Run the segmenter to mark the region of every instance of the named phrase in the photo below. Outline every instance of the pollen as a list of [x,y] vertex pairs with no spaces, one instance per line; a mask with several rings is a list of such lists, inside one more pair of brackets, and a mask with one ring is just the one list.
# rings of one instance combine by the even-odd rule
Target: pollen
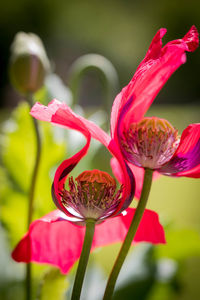
[[71,178],[70,176],[68,185],[70,190],[63,190],[62,195],[62,201],[64,206],[68,209],[72,209],[80,216],[85,219],[91,218],[97,220],[103,219],[103,218],[108,216],[114,211],[115,211],[120,202],[122,191],[122,187],[117,191],[115,180],[107,173],[102,171],[96,170],[91,171],[85,171],[82,173],[74,180],[72,176]]
[[124,131],[121,140],[121,145],[122,151],[127,160],[132,163],[140,167],[148,168],[153,169],[158,169],[167,162],[171,159],[177,148],[180,140],[178,135],[178,131],[166,120],[155,117],[145,118],[138,123],[132,123],[128,130]]

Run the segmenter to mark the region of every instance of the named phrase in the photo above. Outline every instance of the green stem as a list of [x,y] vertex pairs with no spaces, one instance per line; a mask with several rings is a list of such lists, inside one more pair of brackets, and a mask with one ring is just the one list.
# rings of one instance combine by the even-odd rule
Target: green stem
[[[36,144],[36,153],[35,162],[32,174],[31,182],[29,192],[27,220],[27,229],[32,221],[33,215],[33,206],[35,193],[36,187],[36,182],[38,174],[40,161],[41,155],[41,140],[38,123],[36,119],[32,117],[35,134]],[[31,273],[32,275],[31,268],[31,264],[27,262],[26,269],[26,300],[30,300],[31,298]],[[30,106],[32,108],[33,104],[32,94],[28,94],[30,95],[27,95],[26,99]]]
[[[38,121],[34,118],[32,118],[33,122],[34,129],[35,133],[36,143],[36,153],[35,162],[32,175],[30,188],[29,193],[28,215],[27,225],[28,229],[30,224],[32,222],[33,210],[33,205],[35,193],[36,183],[37,178],[38,174],[40,161],[41,155],[41,139],[39,130]],[[30,96],[29,95],[28,101],[30,105],[31,108],[33,105],[32,97]]]
[[80,299],[81,291],[83,283],[85,273],[88,261],[91,248],[94,234],[95,228],[95,220],[89,219],[87,220],[86,221],[86,229],[84,241],[80,258],[79,263],[77,270],[73,288],[71,300],[78,300]]
[[31,263],[27,263],[26,266],[26,279],[25,284],[26,296],[26,300],[30,300],[31,298],[31,292],[32,294],[31,290],[32,291],[31,281],[32,275],[31,277],[32,272]]
[[106,289],[105,291],[103,300],[110,300],[112,297],[117,279],[122,266],[124,262],[129,250],[139,225],[144,212],[150,191],[152,180],[153,170],[147,169],[145,169],[145,173],[144,178],[142,191],[140,199],[137,207],[131,224],[118,256],[114,265],[107,283]]

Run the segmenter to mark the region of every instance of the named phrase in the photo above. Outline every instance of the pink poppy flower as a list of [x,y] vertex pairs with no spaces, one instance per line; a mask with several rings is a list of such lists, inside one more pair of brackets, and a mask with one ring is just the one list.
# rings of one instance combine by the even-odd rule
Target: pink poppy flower
[[[130,153],[130,143],[125,137],[130,135],[129,128],[132,123],[140,122],[156,95],[168,79],[178,67],[186,61],[185,51],[194,51],[198,45],[198,34],[196,29],[193,25],[189,32],[181,39],[170,42],[162,48],[162,38],[166,31],[165,29],[160,29],[154,38],[144,59],[139,66],[131,81],[117,96],[114,102],[111,115],[111,137],[95,124],[77,115],[64,103],[54,100],[46,107],[36,102],[31,111],[32,117],[65,127],[80,131],[87,139],[86,145],[75,155],[70,159],[63,162],[56,172],[52,192],[54,200],[57,206],[64,214],[60,216],[61,212],[51,213],[44,218],[33,222],[28,233],[21,241],[13,252],[14,260],[27,262],[32,261],[51,263],[58,266],[64,272],[68,271],[80,254],[84,229],[70,223],[66,218],[74,217],[73,213],[64,206],[61,193],[68,174],[87,152],[91,137],[103,143],[114,157],[112,161],[113,172],[123,186],[121,198],[117,206],[100,217],[102,221],[107,220],[96,226],[93,248],[123,239],[128,226],[134,213],[134,209],[126,209],[126,216],[119,214],[129,206],[135,189],[135,182],[131,171],[124,161],[124,157],[129,161],[131,168],[142,177],[144,168],[138,168],[133,165],[141,166],[141,162],[133,163]],[[180,159],[188,161],[187,168],[181,170],[181,175],[198,177],[199,171],[199,162],[196,153],[199,146],[199,125],[193,124],[185,130],[179,143],[177,139],[177,134],[170,123],[154,118],[153,121],[146,120],[145,126],[151,123],[157,123],[158,129],[167,128],[166,134],[174,151],[170,160],[173,165],[164,160],[165,173],[169,174],[169,169],[176,169],[176,175],[180,175]],[[145,240],[154,243],[165,242],[163,230],[154,212],[146,210],[134,240],[139,241]],[[141,122],[141,128],[136,127],[137,145],[139,150],[142,144],[141,134],[143,138],[151,133],[140,130],[145,125]],[[140,185],[136,183],[136,195],[140,193]],[[79,211],[79,222],[83,220]],[[161,172],[161,168],[156,166],[157,171]],[[166,157],[168,153],[163,144]],[[109,229],[109,236],[105,235]],[[121,233],[120,228],[122,232],[125,227],[125,232]],[[150,218],[146,217],[149,213]],[[140,238],[137,236],[141,233]]]
[[[174,71],[182,64],[186,61],[185,51],[194,51],[198,46],[199,42],[198,33],[196,27],[192,26],[188,33],[181,39],[175,40],[168,43],[162,48],[162,38],[166,31],[165,29],[160,29],[154,38],[144,59],[140,64],[130,82],[115,99],[112,109],[111,120],[111,130],[113,138],[119,145],[124,157],[133,170],[134,166],[153,169],[164,175],[179,176],[183,176],[196,178],[200,178],[200,124],[191,124],[185,129],[179,138],[178,133],[168,121],[154,117],[150,118],[144,118],[144,115],[159,91]],[[114,160],[113,165],[115,169],[115,173],[117,173],[117,162]]]
[[[135,181],[132,173],[124,160],[120,150],[115,143],[110,137],[94,124],[74,114],[71,109],[63,104],[64,109],[57,109],[60,104],[56,99],[46,108],[42,111],[38,111],[40,119],[61,124],[81,132],[86,137],[86,144],[81,150],[72,157],[62,162],[56,171],[52,188],[52,196],[55,203],[59,210],[50,213],[46,216],[32,223],[28,232],[13,251],[12,256],[17,262],[28,262],[32,261],[42,263],[48,263],[57,266],[64,273],[68,272],[75,262],[80,256],[83,242],[85,230],[83,226],[86,218],[92,218],[96,220],[96,225],[92,249],[112,243],[123,241],[126,235],[129,226],[135,212],[135,209],[128,207],[134,195],[135,187]],[[65,185],[68,175],[87,152],[90,144],[91,136],[96,134],[102,143],[106,145],[115,158],[118,163],[118,170],[121,174],[123,186],[117,191],[115,181],[111,176],[104,172],[97,170],[82,172],[76,179],[76,183],[71,177],[69,180],[69,190],[65,190]],[[157,214],[150,210],[145,210],[143,217],[133,242],[147,241],[154,244],[165,243],[164,229],[159,222]],[[55,110],[62,114],[54,115]],[[94,198],[97,200],[98,204],[95,203]]]
[[[120,151],[129,164],[129,168],[134,169],[135,178],[143,178],[144,171],[142,167],[150,167],[162,174],[177,176],[200,177],[200,159],[198,154],[200,145],[199,139],[200,133],[200,124],[192,124],[185,129],[180,140],[170,123],[162,119],[162,126],[159,125],[159,119],[153,118],[147,120],[148,125],[143,122],[139,124],[140,128],[134,128],[135,124],[141,121],[149,107],[160,90],[169,78],[182,64],[186,62],[186,56],[185,52],[195,51],[199,43],[198,32],[195,26],[192,26],[188,33],[181,39],[171,41],[162,48],[162,38],[166,32],[166,29],[160,29],[153,39],[145,57],[138,67],[131,81],[116,97],[113,104],[111,116],[111,137],[107,134],[95,124],[73,113],[66,104],[54,100],[46,107],[38,103],[34,105],[31,112],[32,116],[38,119],[47,121],[61,126],[73,128],[82,132],[86,130],[94,138],[103,143],[114,156]],[[165,136],[165,142],[161,148],[159,138],[153,141],[144,139],[147,134],[148,128],[155,127],[155,119],[159,128],[154,128],[158,135]],[[121,183],[126,182],[126,177],[120,179],[118,175],[122,173],[116,169],[119,167],[118,160],[113,159],[112,163],[113,171]],[[136,136],[142,131],[143,133],[142,137],[147,143],[149,147],[151,143],[150,151],[143,147],[141,143]],[[136,197],[140,197],[141,187],[141,181],[136,181],[135,193]],[[152,153],[155,161],[161,160],[157,166],[151,163],[143,164],[142,163],[152,157]],[[71,121],[72,115],[76,124],[72,125]],[[138,162],[138,158],[143,156],[143,160]],[[122,161],[120,169],[125,167]],[[156,143],[156,157],[154,148]]]
[[[91,218],[96,220],[96,225],[94,237],[92,245],[92,250],[99,247],[112,243],[123,241],[135,212],[134,208],[127,208],[134,194],[134,182],[132,174],[128,167],[123,169],[128,174],[125,174],[127,181],[117,192],[115,180],[107,173],[97,170],[83,172],[74,181],[72,177],[69,180],[69,186],[67,191],[65,188],[65,183],[68,175],[82,157],[86,154],[90,141],[90,137],[86,133],[87,143],[76,155],[64,161],[57,169],[52,187],[52,194],[54,202],[59,209],[52,212],[40,219],[35,221],[31,224],[28,232],[22,239],[12,253],[12,257],[18,262],[31,262],[48,263],[56,266],[60,268],[61,272],[67,273],[80,256],[85,232],[84,223],[86,219]],[[154,244],[165,243],[164,231],[158,219],[158,215],[154,212],[146,209],[133,242],[149,242]],[[128,194],[129,184],[131,188]]]

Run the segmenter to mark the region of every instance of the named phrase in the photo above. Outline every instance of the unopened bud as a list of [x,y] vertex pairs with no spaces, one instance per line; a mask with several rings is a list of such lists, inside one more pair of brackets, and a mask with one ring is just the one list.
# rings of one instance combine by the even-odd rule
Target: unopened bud
[[40,38],[36,35],[32,33],[27,34],[23,32],[17,33],[11,46],[11,50],[10,69],[9,68],[11,82],[18,92],[22,94],[34,93],[42,87],[46,74],[50,69],[50,65],[42,42]]

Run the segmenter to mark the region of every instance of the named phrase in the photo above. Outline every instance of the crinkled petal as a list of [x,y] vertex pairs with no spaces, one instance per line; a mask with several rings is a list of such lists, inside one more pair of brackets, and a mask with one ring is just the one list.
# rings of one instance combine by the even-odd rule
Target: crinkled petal
[[121,93],[117,95],[113,105],[111,116],[111,136],[117,139],[117,125],[122,110],[126,102],[131,98],[133,99],[132,103],[125,117],[123,126],[127,128],[131,122],[138,122],[144,115],[158,93],[163,86],[170,77],[186,60],[185,51],[194,51],[197,47],[199,42],[197,30],[195,26],[192,26],[188,33],[181,39],[175,40],[168,43],[162,48],[162,36],[166,33],[166,29],[160,29],[155,36],[145,57],[138,67],[132,79],[128,85],[122,89]]
[[[19,243],[14,250],[12,254],[13,259],[19,262],[25,262],[27,263],[31,261],[41,263],[47,263],[59,267],[62,273],[67,273],[73,265],[79,258],[81,253],[85,229],[84,227],[77,226],[67,221],[63,217],[64,215],[59,211],[54,211],[43,218],[35,221],[31,224],[28,232]],[[114,243],[123,241],[126,234],[135,210],[130,208],[124,214],[110,219],[96,226],[92,248],[93,249]],[[134,240],[136,242],[149,242],[154,244],[165,243],[165,238],[163,228],[158,219],[158,215],[154,212],[146,209]]]
[[200,123],[198,124],[191,124],[183,131],[178,148],[169,162],[164,165],[159,171],[160,172],[167,175],[180,176],[193,177],[195,178],[200,177]]
[[68,106],[63,102],[57,101],[59,100],[54,99],[47,106],[37,103],[32,107],[31,111],[31,115],[37,119],[53,123],[62,127],[73,129],[78,131],[86,135],[90,134],[93,138],[98,140],[107,147],[108,147],[111,139],[110,136],[94,123],[74,113],[69,106]]

